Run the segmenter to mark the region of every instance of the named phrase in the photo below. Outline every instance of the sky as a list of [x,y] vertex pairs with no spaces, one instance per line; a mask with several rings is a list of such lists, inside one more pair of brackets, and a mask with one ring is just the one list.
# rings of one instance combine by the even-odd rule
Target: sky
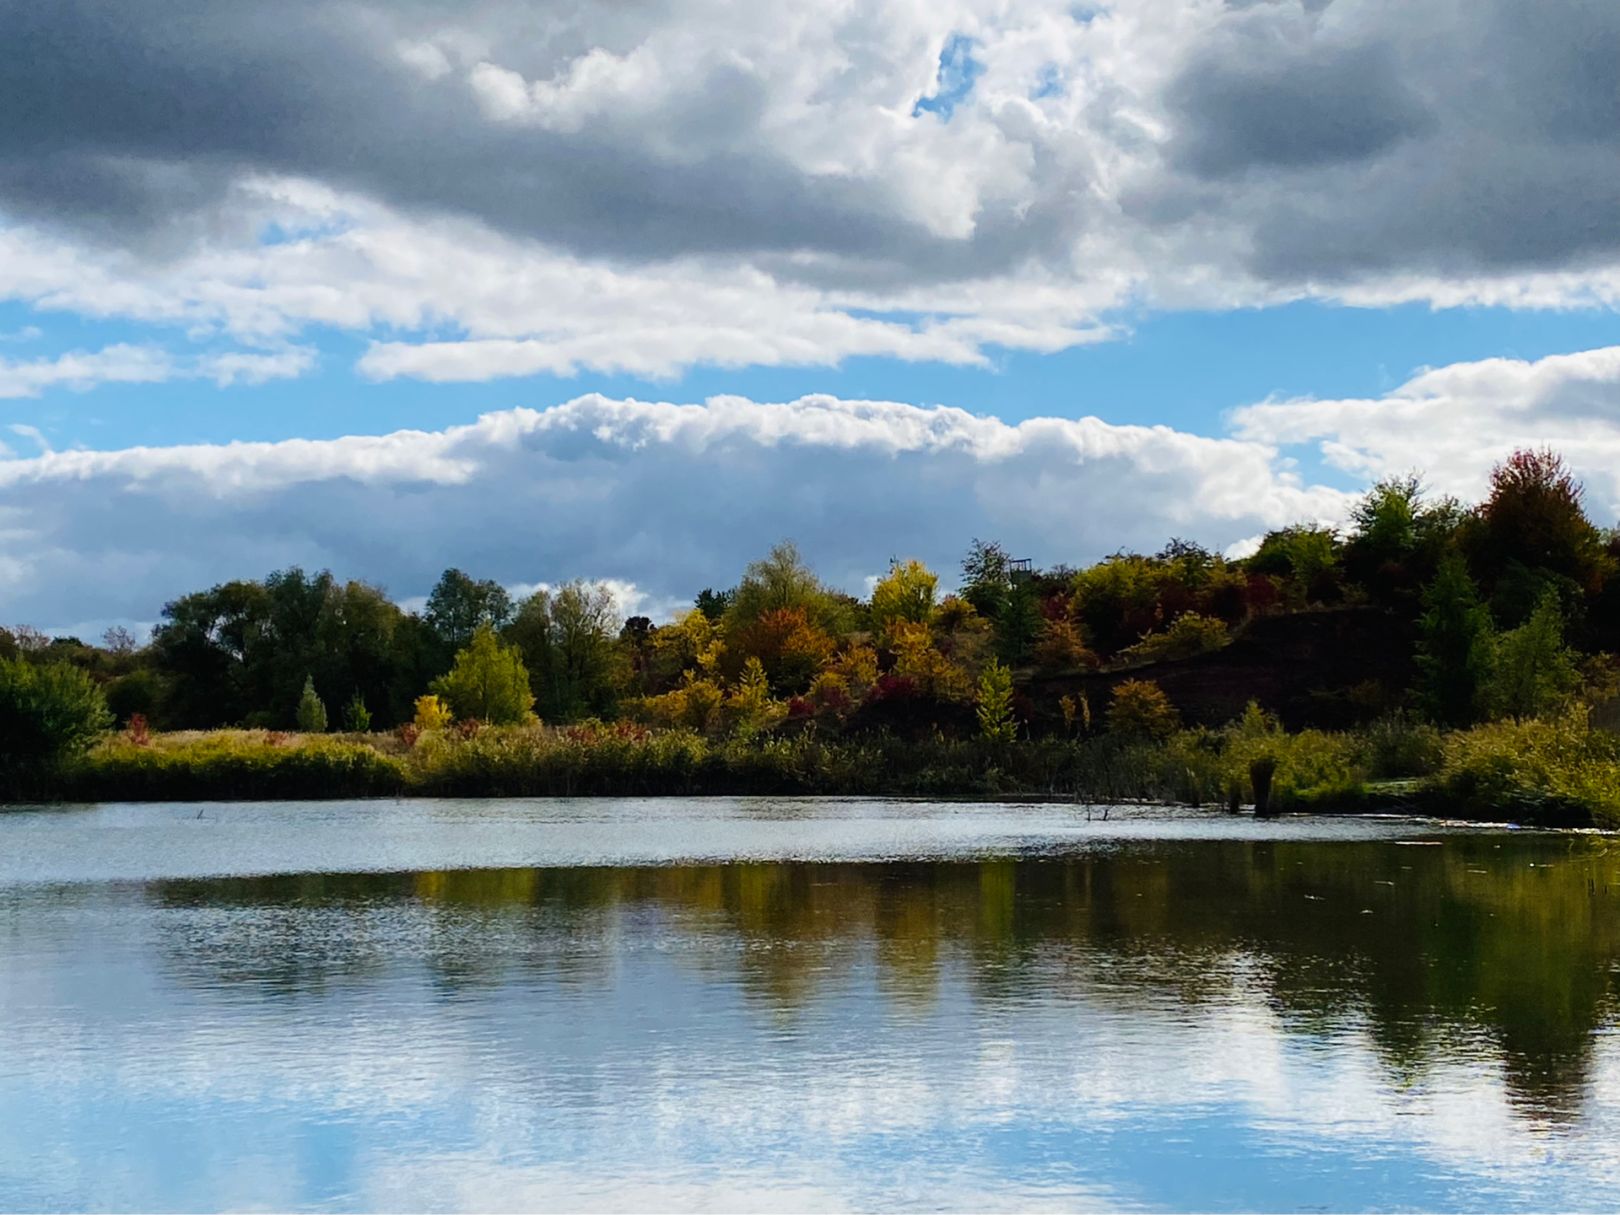
[[858,592],[895,557],[920,557],[950,577],[972,537],[993,538],[1042,564],[1078,563],[1183,537],[1231,552],[1290,522],[1337,524],[1377,478],[1417,470],[1434,492],[1477,498],[1492,464],[1520,445],[1554,445],[1585,479],[1590,513],[1607,526],[1620,512],[1620,7],[1607,0],[837,0],[788,8],[714,0],[281,0],[0,0],[0,621],[92,636],[111,623],[148,627],[178,594],[295,565],[374,582],[412,602],[450,565],[515,586],[606,579],[627,610],[663,617],[790,537],[830,582]]

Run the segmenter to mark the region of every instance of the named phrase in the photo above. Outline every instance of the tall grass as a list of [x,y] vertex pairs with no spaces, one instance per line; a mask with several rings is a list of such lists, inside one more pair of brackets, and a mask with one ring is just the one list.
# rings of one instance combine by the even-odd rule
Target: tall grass
[[1620,826],[1620,739],[1589,727],[1582,713],[1548,721],[1505,722],[1444,735],[1419,722],[1396,717],[1354,733],[1284,732],[1273,719],[1254,709],[1223,729],[1189,728],[1158,741],[1109,735],[1083,740],[1048,738],[1009,743],[979,738],[902,738],[880,733],[847,737],[802,732],[716,739],[686,728],[652,729],[629,723],[435,730],[405,735],[292,735],[243,730],[107,739],[63,774],[58,796],[86,800],[317,798],[402,795],[491,796],[806,794],[953,798],[1056,797],[1100,804],[1139,801],[1222,806],[1252,800],[1251,771],[1271,768],[1271,805],[1278,810],[1348,811],[1408,805],[1459,816]]

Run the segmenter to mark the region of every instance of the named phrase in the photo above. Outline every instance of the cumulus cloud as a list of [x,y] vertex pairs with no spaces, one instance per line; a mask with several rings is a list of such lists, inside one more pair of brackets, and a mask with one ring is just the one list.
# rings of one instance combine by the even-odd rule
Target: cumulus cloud
[[954,409],[816,397],[776,405],[723,396],[700,404],[651,403],[589,395],[546,410],[503,411],[443,432],[110,451],[58,451],[0,461],[0,567],[9,572],[2,617],[48,625],[85,620],[152,620],[161,603],[185,591],[298,563],[380,582],[400,598],[423,594],[451,563],[509,584],[556,583],[573,576],[617,581],[625,608],[664,609],[708,585],[731,585],[746,562],[791,536],[830,581],[856,591],[893,556],[916,555],[949,573],[972,537],[996,538],[1042,563],[1093,559],[1121,545],[1155,548],[1173,534],[1220,544],[1300,518],[1339,518],[1345,495],[1304,484],[1261,443],[1080,419],[1037,418],[1014,425]]
[[1424,370],[1381,398],[1329,400],[1305,399],[1266,402],[1234,411],[1233,426],[1239,438],[1279,447],[1314,445],[1330,464],[1367,480],[1421,469],[1430,487],[1474,501],[1483,493],[1490,467],[1515,448],[1549,445],[1564,455],[1589,487],[1589,506],[1600,524],[1613,523],[1620,505],[1620,346],[1534,360],[1492,359]]
[[58,309],[287,341],[308,326],[337,326],[376,338],[361,366],[366,375],[458,379],[597,369],[663,376],[693,365],[820,364],[861,354],[975,364],[1000,347],[1049,351],[1105,335],[1107,314],[1124,304],[1229,306],[1316,295],[1365,304],[1400,299],[1547,305],[1620,299],[1620,9],[1588,0],[1197,0],[856,2],[780,8],[713,0],[427,3],[210,0],[0,0],[7,49],[0,80],[0,296]]

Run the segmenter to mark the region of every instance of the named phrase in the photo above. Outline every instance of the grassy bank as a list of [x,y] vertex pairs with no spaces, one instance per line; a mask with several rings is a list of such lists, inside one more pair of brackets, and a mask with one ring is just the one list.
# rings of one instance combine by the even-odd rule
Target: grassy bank
[[238,730],[109,737],[33,792],[58,800],[170,800],[395,796],[495,796],[799,794],[990,798],[1014,796],[1071,798],[1098,803],[1140,800],[1222,806],[1253,801],[1252,773],[1257,763],[1272,768],[1272,807],[1294,812],[1402,809],[1459,817],[1577,825],[1620,826],[1620,740],[1573,715],[1550,721],[1506,722],[1449,733],[1398,717],[1358,732],[1283,732],[1261,714],[1252,713],[1222,729],[1184,729],[1157,740],[1111,736],[997,743],[981,739],[903,739],[883,734],[837,738],[811,732],[716,740],[693,731],[618,724],[549,728],[540,726],[397,734],[304,735]]

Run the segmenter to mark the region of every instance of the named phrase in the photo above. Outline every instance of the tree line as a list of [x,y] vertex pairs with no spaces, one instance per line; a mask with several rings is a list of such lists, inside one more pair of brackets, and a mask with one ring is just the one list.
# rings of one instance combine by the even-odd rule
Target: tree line
[[[710,732],[756,732],[799,717],[846,728],[900,705],[958,731],[1013,738],[1033,713],[1024,690],[1030,676],[1142,667],[1119,722],[1174,721],[1149,685],[1153,663],[1221,648],[1255,616],[1359,605],[1409,621],[1419,636],[1415,683],[1389,695],[1444,726],[1547,713],[1572,696],[1611,693],[1620,632],[1620,537],[1589,519],[1582,488],[1555,452],[1521,450],[1493,469],[1486,499],[1474,506],[1427,492],[1416,475],[1382,480],[1361,499],[1343,530],[1302,524],[1271,531],[1241,560],[1177,539],[1154,554],[1120,552],[1087,566],[1035,568],[993,541],[972,541],[951,594],[922,562],[897,559],[863,599],[826,585],[788,542],[748,565],[732,588],[706,588],[670,623],[620,616],[606,586],[578,580],[516,599],[497,582],[447,569],[419,612],[402,609],[380,586],[294,568],[189,593],[169,603],[146,644],[115,628],[96,644],[24,628],[0,629],[0,718],[68,670],[105,700],[111,719],[173,730],[237,725],[270,729],[369,731],[421,724],[422,714],[495,722],[631,719]],[[1104,714],[1067,696],[1060,715],[1073,731],[1101,728]]]

